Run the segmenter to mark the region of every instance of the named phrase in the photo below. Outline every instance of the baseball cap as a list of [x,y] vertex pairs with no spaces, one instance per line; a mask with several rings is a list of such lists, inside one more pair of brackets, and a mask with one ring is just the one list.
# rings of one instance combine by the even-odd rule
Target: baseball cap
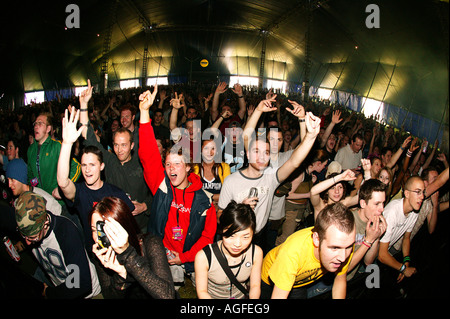
[[328,176],[329,176],[334,173],[339,173],[339,175],[342,171],[342,166],[339,162],[335,161],[332,161],[328,166],[327,171],[325,177],[328,178]]
[[42,229],[46,220],[47,215],[46,206],[46,200],[38,194],[28,191],[23,193],[19,196],[15,202],[15,216],[19,231],[24,236],[29,237],[37,235]]

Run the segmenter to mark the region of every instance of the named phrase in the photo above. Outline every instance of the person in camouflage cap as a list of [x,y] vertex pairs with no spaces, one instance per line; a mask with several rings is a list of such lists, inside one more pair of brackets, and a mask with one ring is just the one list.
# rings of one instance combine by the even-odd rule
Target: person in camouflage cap
[[21,194],[18,198],[15,203],[15,216],[19,232],[25,237],[31,237],[39,234],[41,231],[47,219],[46,202],[44,198],[35,193],[27,191]]

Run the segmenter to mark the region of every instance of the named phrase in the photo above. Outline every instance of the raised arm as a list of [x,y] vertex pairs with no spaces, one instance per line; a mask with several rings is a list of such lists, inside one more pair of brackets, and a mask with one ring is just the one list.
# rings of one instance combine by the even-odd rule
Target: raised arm
[[427,186],[425,190],[425,198],[427,198],[430,196],[445,184],[449,179],[449,168],[447,167],[446,169],[439,174],[435,181]]
[[262,114],[266,112],[272,112],[276,110],[276,107],[271,104],[276,101],[276,94],[269,99],[262,100],[258,105],[248,120],[244,128],[243,133],[243,137],[245,150],[248,150],[248,147],[251,141],[251,139],[254,133],[258,122]]
[[351,181],[356,179],[355,174],[352,170],[348,169],[346,170],[340,174],[331,178],[329,178],[313,186],[310,191],[311,195],[310,200],[311,198],[311,203],[313,206],[317,206],[317,205],[321,199],[320,198],[320,193],[321,193],[331,187],[335,184],[342,181]]
[[237,113],[241,120],[244,118],[246,111],[246,104],[245,99],[241,85],[239,83],[235,83],[232,89],[232,91],[238,96],[238,100],[239,108],[238,113]]
[[177,92],[175,92],[175,96],[174,98],[170,100],[170,104],[172,107],[172,111],[170,117],[169,123],[169,127],[171,131],[177,128],[178,126],[178,112],[181,107],[182,109],[182,105],[179,97],[178,96]]
[[149,113],[149,109],[153,103],[157,90],[157,85],[151,94],[149,90],[141,94],[139,98],[140,102],[139,106],[140,112],[139,141],[140,146],[138,150],[139,157],[144,169],[144,178],[152,193],[154,195],[164,178],[164,170],[160,154],[157,145],[153,129],[151,125],[151,121]]
[[335,110],[332,115],[332,118],[330,123],[327,127],[323,135],[321,140],[320,147],[323,148],[326,144],[327,140],[330,135],[336,124],[339,124],[343,119],[339,116],[341,116],[341,111],[337,110]]
[[65,116],[62,123],[62,137],[63,139],[60,152],[57,169],[57,179],[58,185],[63,192],[65,197],[69,200],[74,200],[76,190],[74,182],[69,178],[70,168],[71,152],[72,146],[76,141],[79,137],[83,128],[81,126],[78,130],[76,128],[80,112],[79,110],[70,114],[70,119],[68,114],[68,110],[66,108],[65,112]]
[[277,174],[278,180],[281,184],[295,169],[299,167],[304,160],[308,155],[311,149],[314,144],[316,138],[320,131],[320,118],[315,116],[310,112],[306,112],[305,122],[307,131],[306,135],[304,139],[301,143],[294,151],[288,160],[278,169]]
[[400,157],[403,152],[410,142],[412,138],[412,136],[408,136],[404,141],[402,144],[402,145],[391,158],[391,160],[386,165],[387,167],[392,168],[396,163]]
[[90,80],[88,78],[88,87],[87,89],[82,91],[79,97],[80,107],[80,117],[79,119],[82,126],[82,134],[83,138],[86,138],[87,134],[87,127],[89,124],[88,107],[88,103],[90,99],[92,96],[92,88]]
[[305,121],[306,113],[304,107],[295,101],[288,100],[288,102],[292,105],[293,109],[286,108],[286,110],[298,118],[299,123],[300,131],[296,138],[290,143],[294,147],[299,144],[300,141],[303,141],[306,135],[306,126]]
[[210,113],[211,115],[211,119],[213,122],[216,121],[217,118],[219,114],[219,106],[220,94],[224,93],[227,89],[227,85],[225,82],[221,82],[217,87],[214,94]]

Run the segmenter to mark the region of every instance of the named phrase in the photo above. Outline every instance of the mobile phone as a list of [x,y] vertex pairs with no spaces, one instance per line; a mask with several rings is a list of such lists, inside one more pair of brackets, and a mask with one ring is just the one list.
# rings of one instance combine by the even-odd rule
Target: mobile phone
[[111,244],[105,232],[104,233],[104,228],[105,222],[103,221],[97,221],[96,226],[97,233],[98,239],[98,244],[103,248],[108,248]]
[[248,198],[256,197],[258,196],[258,192],[257,188],[253,187],[252,187],[249,192]]

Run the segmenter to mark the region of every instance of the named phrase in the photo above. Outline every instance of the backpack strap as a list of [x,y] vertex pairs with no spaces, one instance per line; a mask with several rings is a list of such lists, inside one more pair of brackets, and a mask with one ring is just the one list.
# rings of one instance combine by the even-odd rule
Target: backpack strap
[[204,252],[206,256],[208,263],[209,268],[211,264],[211,250],[210,245],[206,245],[203,249]]
[[212,244],[212,248],[215,255],[225,273],[233,284],[248,298],[248,294],[249,294],[248,290],[239,282],[231,270],[226,259],[220,250],[217,244],[217,242],[216,242]]

